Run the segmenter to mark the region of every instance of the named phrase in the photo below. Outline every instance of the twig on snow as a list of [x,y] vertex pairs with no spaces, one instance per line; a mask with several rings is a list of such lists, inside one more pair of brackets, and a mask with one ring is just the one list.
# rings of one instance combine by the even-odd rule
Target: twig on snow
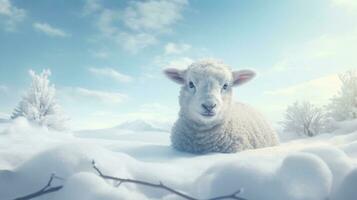
[[50,178],[46,185],[41,189],[40,190],[22,197],[15,198],[14,200],[29,200],[34,198],[40,196],[50,193],[55,192],[63,188],[63,186],[61,185],[53,187],[52,188],[52,183],[54,179],[58,179],[63,180],[63,179],[59,177],[54,174],[53,173],[50,177]]
[[[131,179],[121,178],[116,177],[103,174],[100,169],[96,166],[95,162],[93,159],[92,164],[93,167],[101,178],[108,180],[112,180],[117,182],[114,186],[118,187],[123,183],[132,183],[146,186],[160,189],[165,190],[171,193],[181,197],[187,200],[222,200],[226,199],[241,200],[247,200],[238,196],[238,195],[242,193],[242,190],[239,190],[231,194],[219,196],[211,198],[205,199],[200,199],[190,196],[189,195],[169,187],[165,185],[161,182],[157,183],[157,184],[144,181]],[[56,179],[62,180],[64,179],[59,177],[54,174],[52,174],[49,180],[45,186],[41,189],[35,192],[22,197],[19,197],[12,200],[28,200],[50,193],[55,192],[62,189],[64,185],[61,185],[53,187],[52,184],[53,180]]]
[[[93,159],[92,164],[93,168],[95,169],[99,176],[103,178],[103,179],[117,181],[116,187],[120,186],[123,183],[131,183],[160,189],[165,190],[176,195],[188,200],[202,200],[197,198],[196,198],[184,193],[177,190],[171,188],[165,185],[161,182],[157,184],[139,180],[129,179],[116,177],[103,174],[99,168],[96,165],[95,161]],[[238,196],[242,191],[243,190],[239,190],[229,195],[218,196],[213,198],[205,199],[208,200],[221,200],[225,199],[242,200],[247,200]]]

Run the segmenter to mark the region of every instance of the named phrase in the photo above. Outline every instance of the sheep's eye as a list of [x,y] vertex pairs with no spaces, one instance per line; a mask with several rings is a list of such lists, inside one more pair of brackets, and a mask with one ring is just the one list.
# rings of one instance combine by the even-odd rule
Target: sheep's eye
[[224,91],[225,90],[228,88],[228,84],[224,84],[223,87]]
[[189,88],[194,88],[195,87],[192,81],[190,81],[189,84]]

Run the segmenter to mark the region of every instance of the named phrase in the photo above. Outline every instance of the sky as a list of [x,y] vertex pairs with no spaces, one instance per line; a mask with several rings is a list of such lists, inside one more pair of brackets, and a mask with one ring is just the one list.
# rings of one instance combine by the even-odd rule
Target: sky
[[219,2],[212,0],[149,0],[145,1],[133,0],[125,1],[101,0],[56,1],[36,0],[0,0],[0,117],[8,117],[28,88],[31,80],[28,73],[31,68],[38,73],[45,69],[50,69],[52,73],[50,78],[57,90],[57,99],[63,110],[70,119],[70,126],[74,129],[91,129],[112,127],[128,120],[142,119],[163,122],[172,122],[177,116],[179,86],[163,77],[162,70],[168,67],[184,68],[197,59],[214,58],[222,60],[236,70],[249,68],[256,71],[258,75],[252,82],[234,89],[234,100],[247,103],[257,108],[276,125],[282,120],[286,107],[296,101],[309,101],[317,106],[326,105],[331,97],[338,92],[340,85],[338,74],[357,67],[357,0],[277,0],[273,1],[257,0],[223,0]]

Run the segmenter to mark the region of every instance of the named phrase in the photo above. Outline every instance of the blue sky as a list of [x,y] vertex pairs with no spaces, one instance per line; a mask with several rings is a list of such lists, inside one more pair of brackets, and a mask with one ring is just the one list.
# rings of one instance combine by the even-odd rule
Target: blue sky
[[274,122],[281,120],[285,107],[296,100],[308,100],[320,106],[326,104],[329,98],[338,91],[339,83],[337,74],[357,67],[357,2],[353,0],[280,0],[271,1],[259,0],[224,0],[219,2],[212,0],[184,0],[116,1],[84,0],[80,1],[10,0],[0,0],[0,115],[5,116],[10,114],[31,82],[27,70],[32,69],[38,72],[45,68],[52,69],[51,81],[56,85],[58,101],[71,119],[71,125],[74,129],[111,127],[124,121],[139,118],[150,120],[171,121],[175,119],[178,108],[177,101],[179,87],[164,78],[161,72],[164,67],[176,67],[183,68],[196,59],[211,57],[223,60],[235,69],[251,68],[257,71],[258,77],[250,83],[235,89],[234,99],[252,104],[259,109]]

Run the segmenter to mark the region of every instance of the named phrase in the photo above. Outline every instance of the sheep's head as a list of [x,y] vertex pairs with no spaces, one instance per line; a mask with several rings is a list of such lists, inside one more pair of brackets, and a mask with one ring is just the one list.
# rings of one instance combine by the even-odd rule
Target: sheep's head
[[173,81],[182,85],[180,100],[181,112],[190,119],[200,124],[215,124],[212,122],[218,122],[223,120],[225,114],[231,105],[232,93],[232,88],[247,82],[252,79],[255,75],[254,71],[247,70],[233,71],[226,65],[221,62],[213,60],[202,60],[192,64],[185,70],[175,69],[171,68],[164,70],[164,73]]

